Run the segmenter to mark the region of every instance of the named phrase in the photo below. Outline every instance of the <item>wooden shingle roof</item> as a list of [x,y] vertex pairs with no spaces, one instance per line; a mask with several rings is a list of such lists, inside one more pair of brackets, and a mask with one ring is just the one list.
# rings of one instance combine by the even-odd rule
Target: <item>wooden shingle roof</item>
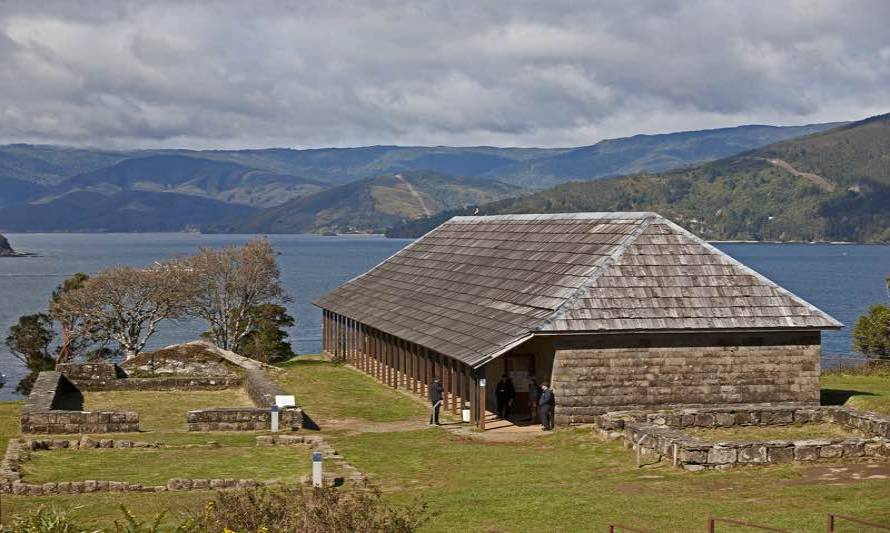
[[656,213],[618,213],[455,217],[408,246],[368,272],[348,282],[314,302],[319,306],[476,367],[536,334],[579,332],[768,329],[818,329],[842,327],[839,322]]

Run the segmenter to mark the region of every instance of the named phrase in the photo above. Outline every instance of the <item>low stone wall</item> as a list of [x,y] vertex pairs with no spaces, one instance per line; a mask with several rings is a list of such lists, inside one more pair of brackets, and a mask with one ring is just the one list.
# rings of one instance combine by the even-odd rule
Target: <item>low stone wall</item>
[[139,430],[139,418],[137,413],[126,411],[100,411],[94,412],[82,411],[83,403],[83,396],[75,385],[63,375],[58,372],[41,372],[38,376],[20,417],[22,433],[62,434],[67,433],[90,433],[135,432]]
[[143,391],[204,390],[220,390],[240,386],[243,381],[242,377],[230,372],[226,374],[193,376],[169,375],[160,375],[152,377],[129,377],[124,369],[114,363],[102,362],[100,363],[66,363],[57,365],[56,370],[64,375],[82,391],[103,391],[120,390]]
[[[259,407],[252,408],[246,407],[236,408],[211,408],[188,411],[187,416],[188,431],[246,431],[269,430],[271,426],[271,409]],[[296,431],[302,427],[303,415],[301,408],[286,408],[279,411],[279,426],[281,430]]]
[[[838,407],[796,408],[734,407],[649,413],[615,412],[597,416],[595,425],[605,434],[615,438],[624,438],[628,446],[645,450],[671,460],[673,464],[692,471],[729,468],[735,465],[776,463],[825,459],[872,457],[890,457],[890,417]],[[806,439],[759,441],[708,442],[684,433],[683,428],[712,428],[740,426],[768,426],[803,425],[812,423],[830,423],[861,432],[866,436],[859,438]]]
[[248,395],[256,406],[265,408],[269,408],[274,404],[275,396],[288,394],[263,370],[254,369],[245,371],[244,387]]

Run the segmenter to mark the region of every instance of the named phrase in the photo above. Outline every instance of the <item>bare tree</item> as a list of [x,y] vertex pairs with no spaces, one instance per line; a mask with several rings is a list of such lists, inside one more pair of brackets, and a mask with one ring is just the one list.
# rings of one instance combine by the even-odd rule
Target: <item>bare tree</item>
[[141,352],[161,321],[184,316],[191,293],[191,276],[174,263],[163,263],[149,269],[138,269],[130,267],[112,267],[103,270],[87,280],[79,287],[61,294],[54,304],[54,312],[61,316],[76,317],[90,326],[88,330],[94,341],[112,340],[117,343],[129,359]]
[[183,269],[189,272],[193,283],[189,314],[208,321],[209,329],[206,335],[212,342],[225,349],[237,350],[239,342],[253,329],[256,316],[252,311],[257,305],[283,302],[287,300],[279,279],[280,275],[273,247],[266,238],[250,240],[243,246],[218,249],[202,248],[197,255],[183,259],[181,263]]

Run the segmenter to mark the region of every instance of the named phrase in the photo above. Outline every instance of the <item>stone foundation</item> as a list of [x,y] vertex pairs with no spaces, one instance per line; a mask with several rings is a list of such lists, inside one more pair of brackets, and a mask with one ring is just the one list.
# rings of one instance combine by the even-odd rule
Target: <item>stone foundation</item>
[[[724,469],[737,465],[777,463],[826,459],[873,457],[890,458],[890,417],[839,407],[815,407],[811,408],[740,406],[731,408],[688,409],[650,413],[628,412],[615,412],[597,416],[595,425],[603,434],[616,438],[624,438],[628,446],[653,453],[687,470]],[[812,439],[753,441],[707,442],[685,433],[683,428],[722,428],[738,426],[770,426],[803,425],[812,423],[832,423],[865,434],[862,438]]]
[[58,372],[40,372],[22,412],[20,419],[22,433],[54,434],[83,433],[139,432],[139,418],[137,413],[126,411],[100,411],[94,412],[82,411],[83,397],[79,389],[67,378]]
[[[188,411],[187,416],[188,431],[256,431],[269,430],[271,426],[271,408],[261,408],[237,407],[235,408],[211,408]],[[301,408],[286,408],[279,411],[279,428],[283,431],[296,431],[302,427],[303,417]]]
[[554,337],[555,354],[551,380],[557,399],[555,414],[557,424],[591,423],[597,415],[607,412],[632,409],[653,410],[677,407],[697,407],[743,405],[749,404],[819,406],[820,336],[818,331],[806,332],[763,332],[757,333],[719,332],[680,334],[610,334]]

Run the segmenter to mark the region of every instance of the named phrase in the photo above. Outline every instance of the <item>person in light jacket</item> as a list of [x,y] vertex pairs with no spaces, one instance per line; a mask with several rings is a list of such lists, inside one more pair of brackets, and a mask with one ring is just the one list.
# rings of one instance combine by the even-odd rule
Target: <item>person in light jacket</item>
[[443,402],[442,395],[442,387],[439,378],[434,378],[433,382],[429,390],[431,405],[430,421],[429,422],[430,425],[440,425],[439,416],[441,406]]
[[554,425],[553,415],[555,404],[555,396],[553,391],[549,388],[547,383],[543,383],[541,387],[541,394],[539,400],[539,411],[543,430],[548,431],[552,430]]

